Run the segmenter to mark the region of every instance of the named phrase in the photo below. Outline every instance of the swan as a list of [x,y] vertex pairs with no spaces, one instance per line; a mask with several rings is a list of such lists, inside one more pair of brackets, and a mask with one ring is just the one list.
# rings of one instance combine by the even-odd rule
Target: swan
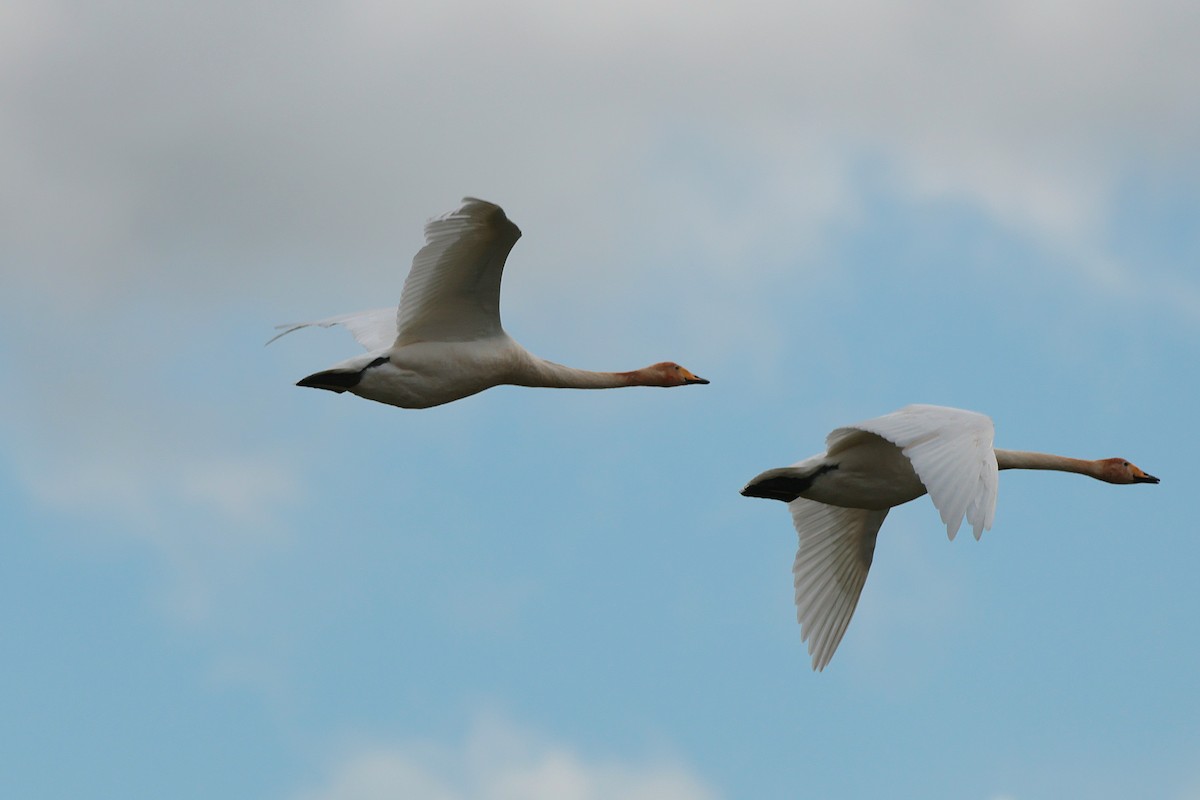
[[998,470],[1025,469],[1073,472],[1113,484],[1156,483],[1160,480],[1120,457],[1091,461],[1033,452],[993,449],[993,421],[986,415],[966,410],[928,405],[911,405],[886,415],[834,430],[827,436],[827,451],[788,467],[767,470],[754,478],[740,491],[743,496],[780,500],[788,504],[800,539],[793,570],[797,616],[815,671],[823,670],[833,655],[854,612],[872,560],[877,534],[889,509],[928,493],[953,541],[965,516],[977,540],[992,524],[997,494]]
[[709,383],[676,363],[662,362],[629,372],[595,372],[565,366],[533,356],[506,333],[501,324],[499,308],[500,285],[505,260],[522,233],[498,205],[468,196],[457,209],[427,221],[424,230],[426,242],[416,255],[403,288],[398,308],[377,309],[332,317],[318,321],[277,326],[281,331],[266,344],[300,328],[343,326],[369,351],[299,380],[296,385],[354,394],[367,399],[404,408],[427,408],[458,400],[498,385],[591,389],[637,386],[668,387]]

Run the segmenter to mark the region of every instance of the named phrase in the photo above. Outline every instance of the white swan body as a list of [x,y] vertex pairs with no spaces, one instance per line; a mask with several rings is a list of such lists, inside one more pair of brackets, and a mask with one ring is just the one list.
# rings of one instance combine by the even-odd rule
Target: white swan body
[[568,367],[533,356],[502,330],[499,307],[500,286],[505,260],[521,234],[498,205],[466,197],[458,209],[430,220],[425,227],[426,244],[415,256],[397,309],[378,309],[286,326],[274,339],[307,326],[344,326],[369,352],[302,379],[297,385],[355,394],[370,400],[406,408],[426,408],[454,401],[502,384],[564,388],[611,388],[636,385],[671,386],[709,383],[674,362],[662,362],[629,372],[595,372]]
[[834,430],[827,438],[827,451],[789,467],[768,470],[755,477],[742,489],[742,495],[787,501],[800,542],[793,568],[797,614],[816,671],[824,668],[833,656],[854,611],[873,558],[876,537],[889,509],[928,493],[953,540],[965,517],[977,540],[993,523],[1000,468],[1045,469],[1080,473],[1111,483],[1158,483],[1156,479],[1123,459],[1080,460],[1047,454],[993,449],[993,424],[987,416],[971,411],[927,405],[913,405],[884,416]]
[[[325,373],[358,375],[358,382],[344,389],[366,399],[410,409],[427,408],[470,396],[493,386],[512,382],[508,378],[516,372],[515,366],[526,352],[505,335],[467,343],[457,342],[421,342],[394,349],[390,348],[350,358],[331,367]],[[329,388],[321,383],[331,377],[323,373],[301,380],[300,385]]]

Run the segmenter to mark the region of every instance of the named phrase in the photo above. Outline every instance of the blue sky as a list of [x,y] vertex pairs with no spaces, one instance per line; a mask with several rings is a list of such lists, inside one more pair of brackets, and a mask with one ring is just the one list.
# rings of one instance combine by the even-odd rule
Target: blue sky
[[[9,555],[0,563],[0,790],[16,798],[270,798],[279,800],[900,797],[1002,799],[1200,797],[1200,640],[1191,457],[1200,392],[1200,103],[1194,89],[1200,19],[1187,3],[854,5],[615,3],[585,11],[553,2],[273,4],[91,4],[13,0],[0,27],[0,272],[0,503]],[[1129,459],[1163,479],[1159,486],[1112,487],[1065,474],[1004,473],[994,529],[951,543],[926,497],[891,512],[857,614],[829,668],[814,675],[793,614],[790,569],[796,539],[784,506],[737,495],[748,477],[820,451],[828,430],[918,401],[965,407],[993,416],[999,447]],[[525,232],[510,258],[502,297],[506,329],[536,354],[580,367],[624,370],[671,358],[713,382],[701,388],[584,392],[499,388],[445,407],[411,412],[292,386],[296,379],[357,352],[344,331],[302,331],[263,349],[275,324],[395,303],[424,222],[470,193],[500,203]]]

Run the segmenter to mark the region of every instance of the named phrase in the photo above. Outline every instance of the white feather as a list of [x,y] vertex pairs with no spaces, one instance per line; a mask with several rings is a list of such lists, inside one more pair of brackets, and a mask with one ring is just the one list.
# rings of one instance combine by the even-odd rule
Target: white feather
[[500,312],[501,279],[506,258],[522,233],[496,204],[467,197],[458,209],[430,220],[425,225],[426,244],[414,257],[411,270],[405,282],[396,319],[397,346],[424,341],[473,341],[500,335],[502,331]]
[[[953,540],[965,515],[977,540],[992,524],[998,489],[998,469],[993,445],[994,429],[989,417],[972,411],[929,405],[910,405],[898,411],[847,427],[873,433],[896,445],[910,461],[946,526],[949,538]],[[848,429],[844,428],[831,433],[828,440],[831,444]]]
[[838,647],[855,609],[871,565],[877,534],[889,511],[838,507],[799,498],[788,503],[799,538],[799,545],[793,567],[796,609],[803,641],[807,641],[814,669],[823,670]]
[[285,335],[301,328],[315,326],[328,328],[337,325],[344,326],[367,351],[372,352],[388,348],[395,342],[397,334],[395,309],[391,307],[345,314],[317,321],[276,326],[281,331],[266,343],[268,344]]

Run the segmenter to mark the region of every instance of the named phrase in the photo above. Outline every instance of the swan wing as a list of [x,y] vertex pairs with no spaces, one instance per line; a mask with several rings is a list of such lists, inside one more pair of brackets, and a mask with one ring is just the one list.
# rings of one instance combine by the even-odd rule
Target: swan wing
[[501,278],[506,258],[521,234],[517,226],[508,219],[500,206],[468,196],[457,209],[429,220],[424,227],[426,243],[416,255],[404,286],[396,318],[397,345],[426,341],[470,341],[498,335],[502,332],[499,305]]
[[316,326],[328,328],[337,325],[345,327],[366,350],[372,352],[392,347],[397,335],[395,309],[390,307],[341,315],[317,321],[276,326],[280,332],[266,343],[268,344],[285,335],[301,328]]
[[998,468],[993,446],[994,428],[990,418],[976,412],[930,405],[910,405],[896,412],[833,431],[827,441],[831,450],[844,438],[860,430],[876,434],[898,446],[909,460],[946,525],[949,538],[954,539],[965,516],[977,540],[992,525],[998,488]]
[[799,498],[790,502],[789,506],[799,538],[799,545],[793,568],[797,618],[801,626],[802,641],[807,641],[814,670],[823,670],[839,645],[858,602],[873,556],[877,534],[889,511],[839,507]]

